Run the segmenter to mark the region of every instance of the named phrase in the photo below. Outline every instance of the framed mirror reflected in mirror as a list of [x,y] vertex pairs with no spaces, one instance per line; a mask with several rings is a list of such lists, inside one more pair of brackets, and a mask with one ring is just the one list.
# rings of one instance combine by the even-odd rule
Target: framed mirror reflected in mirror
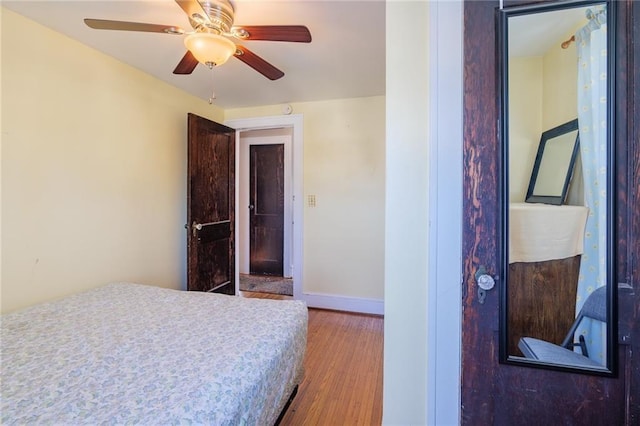
[[501,134],[502,154],[500,175],[502,216],[501,263],[500,362],[603,375],[615,375],[616,339],[614,256],[614,172],[613,121],[615,61],[614,1],[582,1],[543,2],[530,6],[509,7],[499,10],[499,51],[501,99]]
[[525,199],[529,203],[542,203],[560,205],[565,203],[569,184],[572,180],[575,163],[579,148],[579,142],[578,119],[568,122],[542,133]]

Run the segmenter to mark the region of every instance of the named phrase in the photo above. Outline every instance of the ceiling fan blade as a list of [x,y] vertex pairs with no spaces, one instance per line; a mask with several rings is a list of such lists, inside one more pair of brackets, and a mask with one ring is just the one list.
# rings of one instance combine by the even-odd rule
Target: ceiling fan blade
[[173,72],[175,74],[191,74],[194,70],[198,63],[198,62],[190,51],[187,51],[179,63],[176,67]]
[[236,52],[235,57],[251,67],[266,77],[271,80],[276,80],[284,76],[284,72],[278,69],[266,61],[243,46],[236,46]]
[[233,27],[232,32],[234,36],[243,40],[258,40],[275,41],[296,42],[309,43],[312,39],[310,32],[306,26],[298,25],[259,25],[255,26],[237,26]]
[[153,24],[134,22],[118,21],[86,18],[84,21],[86,25],[93,29],[108,30],[135,31],[174,34],[183,34],[184,30],[176,26]]

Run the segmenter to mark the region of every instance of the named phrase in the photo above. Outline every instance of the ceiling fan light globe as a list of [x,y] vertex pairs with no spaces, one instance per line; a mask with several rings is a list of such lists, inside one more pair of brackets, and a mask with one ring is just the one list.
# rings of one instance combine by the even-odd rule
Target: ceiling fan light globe
[[205,33],[196,33],[185,37],[184,42],[185,46],[201,64],[213,63],[217,66],[224,64],[235,52],[236,48],[235,44],[226,38],[217,34]]

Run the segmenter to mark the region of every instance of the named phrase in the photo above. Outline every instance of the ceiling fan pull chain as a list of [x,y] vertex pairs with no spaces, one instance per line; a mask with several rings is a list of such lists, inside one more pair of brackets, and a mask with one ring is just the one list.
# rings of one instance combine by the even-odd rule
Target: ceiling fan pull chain
[[211,105],[216,98],[214,87],[214,77],[213,68],[214,67],[210,66],[211,80],[211,85],[212,89],[211,96],[209,99],[209,104]]

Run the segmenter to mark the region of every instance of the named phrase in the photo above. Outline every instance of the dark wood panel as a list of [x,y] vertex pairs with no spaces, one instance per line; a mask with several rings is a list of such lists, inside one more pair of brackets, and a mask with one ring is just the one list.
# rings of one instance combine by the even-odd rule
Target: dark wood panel
[[578,279],[581,255],[570,258],[540,262],[517,262],[509,265],[508,301],[509,311],[508,315],[509,355],[524,356],[517,347],[520,337],[533,337],[560,345],[574,322]]
[[233,277],[229,276],[229,254],[227,249],[229,242],[228,238],[211,240],[207,242],[199,241],[197,258],[207,260],[199,263],[197,274],[197,278],[193,283],[193,287],[189,290],[206,291],[218,290],[222,284],[228,283],[232,281]]
[[499,6],[498,1],[467,1],[464,5],[464,83],[463,165],[464,169],[463,184],[463,303],[461,411],[462,424],[493,424],[496,399],[487,395],[493,395],[498,355],[497,339],[498,321],[498,291],[488,292],[484,304],[479,305],[474,277],[479,266],[484,266],[490,274],[496,274],[499,269],[497,251],[498,174],[497,168],[498,149],[497,138],[497,77],[495,52],[490,47],[495,45],[496,41],[494,10]]
[[269,144],[267,145],[250,145],[250,203],[253,207],[250,211],[249,219],[250,223],[250,273],[283,276],[284,266],[283,262],[284,238],[284,144]]
[[201,139],[198,150],[192,153],[193,161],[192,160],[193,169],[191,173],[191,197],[192,209],[198,212],[198,218],[201,223],[229,220],[230,216],[230,205],[232,196],[229,192],[230,188],[229,184],[231,165],[228,160],[231,148],[228,135],[211,133],[208,129],[199,129],[194,137]]
[[627,249],[621,253],[626,253],[627,263],[622,277],[631,285],[632,289],[629,295],[625,297],[625,301],[629,306],[625,312],[634,312],[635,314],[620,318],[630,328],[625,349],[632,360],[620,374],[624,374],[629,387],[626,403],[628,413],[625,420],[627,425],[640,425],[640,359],[638,355],[640,344],[640,1],[628,1],[626,7],[619,19],[627,18],[631,32],[625,40],[625,47],[629,52],[626,82],[628,90],[627,113],[627,134],[617,140],[628,141],[626,176],[619,176],[619,181],[628,179],[628,184],[625,192],[628,196],[621,205],[626,212],[624,233],[627,244],[620,244]]
[[230,238],[231,234],[232,227],[230,222],[223,222],[218,224],[210,225],[205,225],[198,233],[198,241],[206,243],[221,239],[226,239]]

